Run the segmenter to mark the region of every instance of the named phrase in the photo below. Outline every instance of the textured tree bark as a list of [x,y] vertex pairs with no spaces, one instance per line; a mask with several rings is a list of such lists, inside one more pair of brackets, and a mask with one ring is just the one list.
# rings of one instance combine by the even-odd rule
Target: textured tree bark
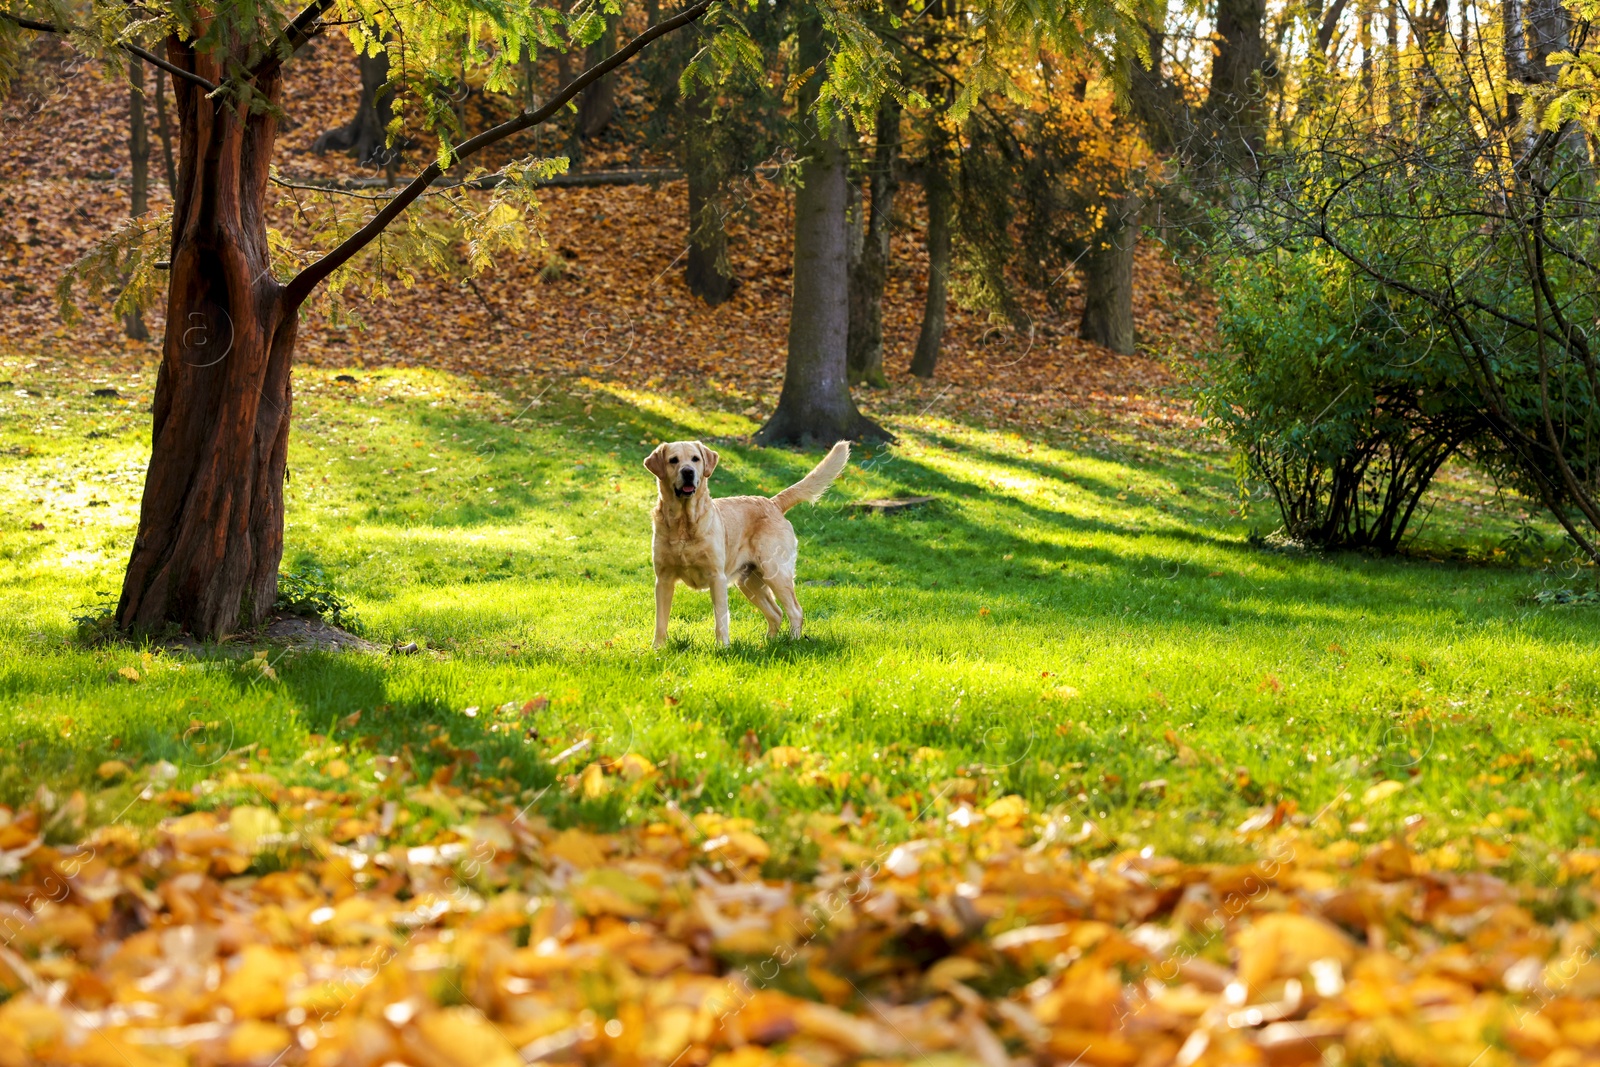
[[344,125],[323,133],[313,143],[312,150],[318,153],[333,151],[351,153],[362,164],[383,161],[386,155],[387,127],[392,118],[391,94],[387,86],[389,63],[387,51],[381,51],[377,56],[370,56],[363,52],[357,59],[361,86],[361,97],[355,115]]
[[874,154],[869,179],[870,213],[860,251],[850,277],[850,311],[847,365],[851,382],[886,388],[888,382],[883,367],[883,322],[882,303],[891,251],[892,216],[897,184],[896,168],[899,150],[900,105],[887,94],[880,103],[876,121]]
[[[283,545],[283,491],[290,420],[290,362],[298,319],[270,271],[264,212],[269,162],[278,124],[269,111],[241,116],[223,100],[209,101],[192,83],[174,80],[181,162],[174,203],[167,323],[154,403],[151,454],[136,537],[117,612],[123,629],[153,629],[173,622],[202,638],[217,638],[264,621],[273,606]],[[167,45],[170,61],[213,79],[221,76],[215,61],[173,38]],[[279,96],[279,76],[274,72],[258,79],[259,90],[274,104]]]
[[927,247],[929,266],[926,300],[921,330],[910,368],[911,374],[923,378],[933,378],[941,354],[948,296],[948,282],[951,265],[951,209],[952,199],[947,177],[936,163],[930,163],[924,182],[928,216]]
[[1551,83],[1556,81],[1560,72],[1560,65],[1551,66],[1548,58],[1554,53],[1564,51],[1570,47],[1571,16],[1560,0],[1528,0],[1526,6],[1527,52],[1530,78],[1536,82]]
[[[144,108],[144,61],[134,57],[129,64],[129,96],[130,128],[129,143],[131,190],[131,218],[138,218],[146,213],[148,206],[148,185],[150,148]],[[150,335],[139,310],[136,308],[125,314],[123,324],[125,336],[132,340],[145,341]]]
[[1385,87],[1388,103],[1388,120],[1391,124],[1398,122],[1402,111],[1403,91],[1401,75],[1401,50],[1400,46],[1401,0],[1388,0],[1386,33],[1387,47],[1385,58]]
[[1147,70],[1135,62],[1129,72],[1128,98],[1131,110],[1141,123],[1151,147],[1158,152],[1170,152],[1181,147],[1194,148],[1187,143],[1192,133],[1192,116],[1182,94],[1163,69],[1166,46],[1164,29],[1159,26],[1147,26],[1146,31],[1152,66]]
[[[760,443],[831,444],[841,439],[891,438],[887,432],[859,412],[849,391],[846,361],[849,313],[846,206],[848,197],[845,150],[836,131],[826,135],[813,131],[802,146],[801,185],[794,198],[793,288],[785,375],[776,411],[754,437]],[[825,59],[820,19],[814,15],[801,24],[799,65],[820,70]],[[814,75],[803,110],[809,114],[820,75]]]
[[[196,54],[185,41],[172,37],[166,47],[173,68],[214,90],[224,69],[246,69],[268,106],[240,115],[224,92],[211,99],[193,81],[174,78],[181,161],[174,195],[166,328],[153,408],[151,451],[137,532],[116,613],[124,631],[178,626],[201,638],[218,638],[267,619],[277,598],[277,570],[283,553],[284,503],[291,407],[291,363],[300,305],[323,280],[367,246],[444,172],[437,159],[422,170],[364,225],[283,285],[271,275],[265,205],[281,85],[281,52],[249,65],[244,55]],[[704,16],[711,0],[701,0],[630,41],[601,67],[586,72],[546,103],[469,138],[456,147],[456,163],[492,144],[549,120],[588,85],[636,55],[651,42]],[[323,7],[313,2],[287,26],[283,36],[293,48],[312,35]]]
[[684,170],[688,188],[689,243],[686,259],[686,281],[692,293],[714,307],[732,297],[736,285],[727,251],[723,170],[714,138],[701,135],[698,129],[709,117],[709,105],[702,94],[683,101],[688,134],[684,140]]
[[1267,55],[1263,33],[1265,0],[1217,0],[1215,11],[1215,34],[1219,39],[1214,56],[1206,103],[1203,110],[1206,125],[1217,139],[1222,157],[1231,159],[1259,152],[1262,146],[1267,111],[1264,92],[1259,77],[1266,75]]
[[1080,337],[1122,354],[1132,354],[1136,346],[1132,304],[1134,251],[1137,245],[1140,205],[1137,197],[1127,196],[1107,205],[1107,223],[1082,259],[1085,305],[1080,324]]
[[162,145],[164,168],[169,195],[175,195],[177,180],[172,145],[172,135],[167,112],[165,88],[165,72],[158,68],[154,72],[156,123],[157,133]]
[[[598,80],[581,94],[579,98],[576,129],[579,137],[585,141],[596,137],[609,127],[615,112],[615,77],[608,76]],[[611,20],[600,38],[586,50],[586,67],[592,67],[602,62],[611,55],[614,49],[615,20]]]
[[1370,122],[1374,117],[1376,112],[1374,49],[1374,37],[1372,32],[1373,8],[1368,4],[1362,4],[1358,9],[1358,38],[1362,55],[1359,71],[1359,78],[1364,113]]

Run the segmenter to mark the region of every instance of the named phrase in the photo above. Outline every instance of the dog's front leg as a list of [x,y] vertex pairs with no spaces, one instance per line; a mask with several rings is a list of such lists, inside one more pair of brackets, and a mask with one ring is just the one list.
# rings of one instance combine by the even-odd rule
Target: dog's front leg
[[657,575],[655,583],[656,621],[654,648],[659,649],[665,646],[667,639],[669,617],[675,590],[676,579]]
[[727,579],[720,574],[713,577],[710,587],[713,608],[716,639],[720,647],[728,647],[730,643],[730,624]]

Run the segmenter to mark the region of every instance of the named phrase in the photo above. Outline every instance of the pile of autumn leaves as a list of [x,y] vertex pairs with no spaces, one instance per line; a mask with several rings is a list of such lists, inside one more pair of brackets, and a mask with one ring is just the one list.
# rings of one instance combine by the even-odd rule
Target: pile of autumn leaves
[[[957,810],[929,837],[881,847],[846,820],[814,821],[815,871],[797,880],[761,876],[770,848],[749,823],[702,812],[611,834],[556,828],[517,809],[493,810],[444,784],[462,819],[424,844],[392,798],[351,817],[347,795],[234,772],[215,795],[253,795],[259,802],[199,811],[170,795],[174,813],[148,830],[107,824],[72,845],[44,843],[62,815],[0,809],[0,1065],[278,1064],[503,1067],[532,1062],[645,1065],[1082,1063],[1097,1066],[1375,1062],[1568,1065],[1600,1057],[1600,967],[1589,922],[1534,918],[1558,890],[1516,887],[1485,873],[1443,873],[1400,838],[1364,853],[1348,841],[1320,849],[1303,832],[1253,819],[1254,865],[1187,865],[1142,849],[1087,860],[1077,850],[1093,829],[1035,816],[1016,796]],[[1565,911],[1589,907],[1600,857],[1570,853],[1559,876]]]

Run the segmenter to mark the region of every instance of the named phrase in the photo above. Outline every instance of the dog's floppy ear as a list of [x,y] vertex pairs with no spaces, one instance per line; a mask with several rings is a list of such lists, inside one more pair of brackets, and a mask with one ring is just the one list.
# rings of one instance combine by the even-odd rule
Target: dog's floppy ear
[[666,453],[667,445],[664,443],[657,446],[655,450],[644,460],[643,467],[659,479],[664,478],[666,466]]
[[709,478],[716,468],[719,458],[718,453],[706,446],[697,442],[697,446],[705,456],[704,478]]

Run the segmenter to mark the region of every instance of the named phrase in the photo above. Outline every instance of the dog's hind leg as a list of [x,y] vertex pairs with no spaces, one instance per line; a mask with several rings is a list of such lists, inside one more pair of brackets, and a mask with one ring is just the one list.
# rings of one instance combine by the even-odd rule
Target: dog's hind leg
[[776,636],[779,632],[782,618],[781,611],[771,592],[760,575],[754,574],[739,581],[739,588],[743,595],[767,618],[768,628],[768,637]]
[[788,616],[791,637],[797,639],[801,636],[803,621],[803,613],[797,601],[792,578],[766,578],[767,586],[774,594]]

